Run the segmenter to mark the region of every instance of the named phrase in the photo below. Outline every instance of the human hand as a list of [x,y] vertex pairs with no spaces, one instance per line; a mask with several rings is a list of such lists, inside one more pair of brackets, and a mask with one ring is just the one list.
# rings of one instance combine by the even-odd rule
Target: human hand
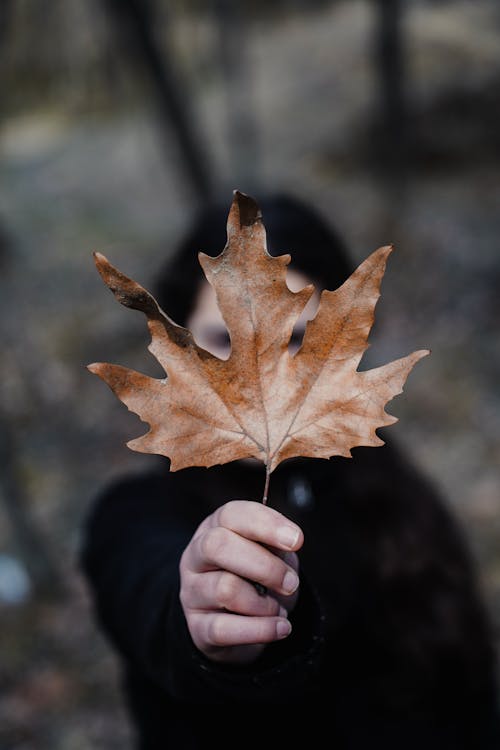
[[[186,548],[180,562],[180,599],[193,642],[204,655],[213,660],[236,663],[252,662],[262,651],[266,644],[286,637],[292,628],[286,617],[296,603],[299,584],[297,550],[303,545],[303,533],[298,526],[273,509],[253,501],[230,501],[216,510],[200,524]],[[265,594],[258,593],[255,582],[268,589]]]

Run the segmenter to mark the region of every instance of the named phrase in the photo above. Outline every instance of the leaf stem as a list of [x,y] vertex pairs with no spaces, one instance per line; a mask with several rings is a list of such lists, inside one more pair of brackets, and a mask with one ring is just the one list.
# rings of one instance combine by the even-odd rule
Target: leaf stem
[[268,462],[266,465],[266,476],[263,494],[262,501],[262,502],[265,506],[267,504],[269,488],[270,480],[270,473],[271,475],[270,466]]

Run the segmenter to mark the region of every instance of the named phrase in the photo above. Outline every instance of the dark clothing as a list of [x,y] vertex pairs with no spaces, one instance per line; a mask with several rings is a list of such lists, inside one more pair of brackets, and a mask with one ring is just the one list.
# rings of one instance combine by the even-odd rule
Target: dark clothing
[[179,559],[198,524],[218,506],[232,499],[260,499],[265,470],[240,463],[169,473],[166,460],[157,473],[125,479],[105,491],[94,507],[85,533],[82,561],[94,595],[100,624],[123,657],[125,689],[143,750],[221,746],[274,748],[303,747],[303,739],[340,750],[491,750],[500,748],[494,677],[495,662],[489,631],[464,543],[444,506],[424,480],[390,447],[354,450],[354,459],[296,460],[283,463],[271,477],[270,505],[301,525],[306,539],[300,554],[301,585],[298,603],[291,617],[293,632],[287,639],[268,646],[258,661],[249,666],[229,666],[210,662],[193,646],[179,599]]

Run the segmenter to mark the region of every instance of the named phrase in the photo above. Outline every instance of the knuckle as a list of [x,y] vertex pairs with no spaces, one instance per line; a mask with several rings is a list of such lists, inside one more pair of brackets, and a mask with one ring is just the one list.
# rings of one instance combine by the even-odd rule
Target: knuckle
[[226,638],[225,617],[218,615],[214,615],[210,620],[207,629],[207,641],[210,646],[218,647],[226,645]]
[[232,500],[224,504],[218,511],[217,520],[220,525],[227,528],[232,528],[241,512],[242,508],[246,501]]
[[212,562],[217,560],[228,543],[228,534],[227,530],[219,526],[206,531],[201,538],[200,543],[200,550],[203,557],[206,561]]
[[190,553],[190,545],[188,545],[184,550],[181,556],[179,566],[180,575],[182,576],[188,568],[188,560]]
[[254,512],[254,507],[258,507],[258,504],[242,500],[230,500],[218,509],[217,514],[217,520],[220,525],[229,529],[233,527],[237,522],[243,511],[248,515],[248,513]]
[[184,610],[189,607],[188,606],[189,596],[186,589],[186,587],[181,581],[181,585],[179,594],[179,598],[182,606]]
[[231,520],[233,516],[232,505],[232,500],[221,507],[217,512],[217,517],[216,515],[218,525],[229,528],[231,525]]
[[207,645],[203,633],[203,628],[202,621],[200,617],[191,613],[186,613],[186,619],[187,625],[192,639],[196,646],[201,650]]
[[222,573],[219,578],[216,588],[216,596],[218,608],[233,609],[237,596],[239,585],[237,578],[233,575],[229,573]]
[[192,598],[193,586],[192,582],[188,576],[184,575],[185,576],[181,576],[181,583],[180,587],[179,596],[183,609],[187,610],[190,606]]
[[189,599],[181,596],[180,598],[181,608],[182,606],[182,611],[186,619],[189,620],[190,614],[192,610],[191,605],[190,607]]
[[181,586],[179,592],[179,597],[182,605],[184,608],[189,601],[191,597],[192,586],[186,576],[181,576]]
[[228,527],[231,525],[232,519],[234,515],[234,501],[230,501],[224,505],[220,508],[218,512],[217,517],[218,524],[222,527]]

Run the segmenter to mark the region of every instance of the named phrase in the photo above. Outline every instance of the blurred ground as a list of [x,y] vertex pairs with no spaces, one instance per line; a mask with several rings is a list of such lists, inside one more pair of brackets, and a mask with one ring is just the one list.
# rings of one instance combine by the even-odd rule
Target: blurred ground
[[[192,105],[217,172],[217,189],[230,200],[233,187],[252,193],[284,188],[316,204],[345,237],[356,263],[381,244],[397,244],[384,281],[368,364],[378,364],[420,348],[432,348],[432,356],[420,364],[390,411],[401,418],[391,431],[438,486],[460,520],[476,557],[487,605],[500,628],[500,339],[498,334],[500,267],[499,89],[500,73],[500,15],[494,2],[412,3],[406,16],[415,156],[406,175],[390,176],[373,157],[373,115],[377,88],[372,66],[373,8],[368,2],[323,3],[313,11],[254,19],[247,31],[248,93],[237,105],[251,108],[256,132],[257,168],[234,154],[234,138],[227,128],[228,100],[223,78],[209,64],[218,39],[207,17],[187,13],[177,2],[173,34],[181,67],[193,96]],[[2,343],[0,407],[6,445],[2,489],[24,505],[67,591],[56,600],[35,589],[23,604],[1,606],[0,677],[0,748],[77,750],[130,748],[130,732],[122,706],[115,658],[95,627],[76,559],[83,520],[95,491],[113,476],[148,465],[152,458],[128,452],[123,443],[143,428],[83,366],[102,359],[151,371],[143,319],[117,305],[100,283],[90,253],[98,248],[124,271],[147,285],[190,221],[196,199],[184,177],[175,140],[162,138],[147,92],[140,96],[109,50],[110,80],[69,67],[63,95],[11,90],[4,106],[0,132],[1,183],[0,222],[2,226],[0,320]],[[0,547],[30,569],[6,502],[0,506]],[[103,16],[91,4],[78,18],[91,49],[108,44]],[[36,79],[36,53],[30,63]]]

